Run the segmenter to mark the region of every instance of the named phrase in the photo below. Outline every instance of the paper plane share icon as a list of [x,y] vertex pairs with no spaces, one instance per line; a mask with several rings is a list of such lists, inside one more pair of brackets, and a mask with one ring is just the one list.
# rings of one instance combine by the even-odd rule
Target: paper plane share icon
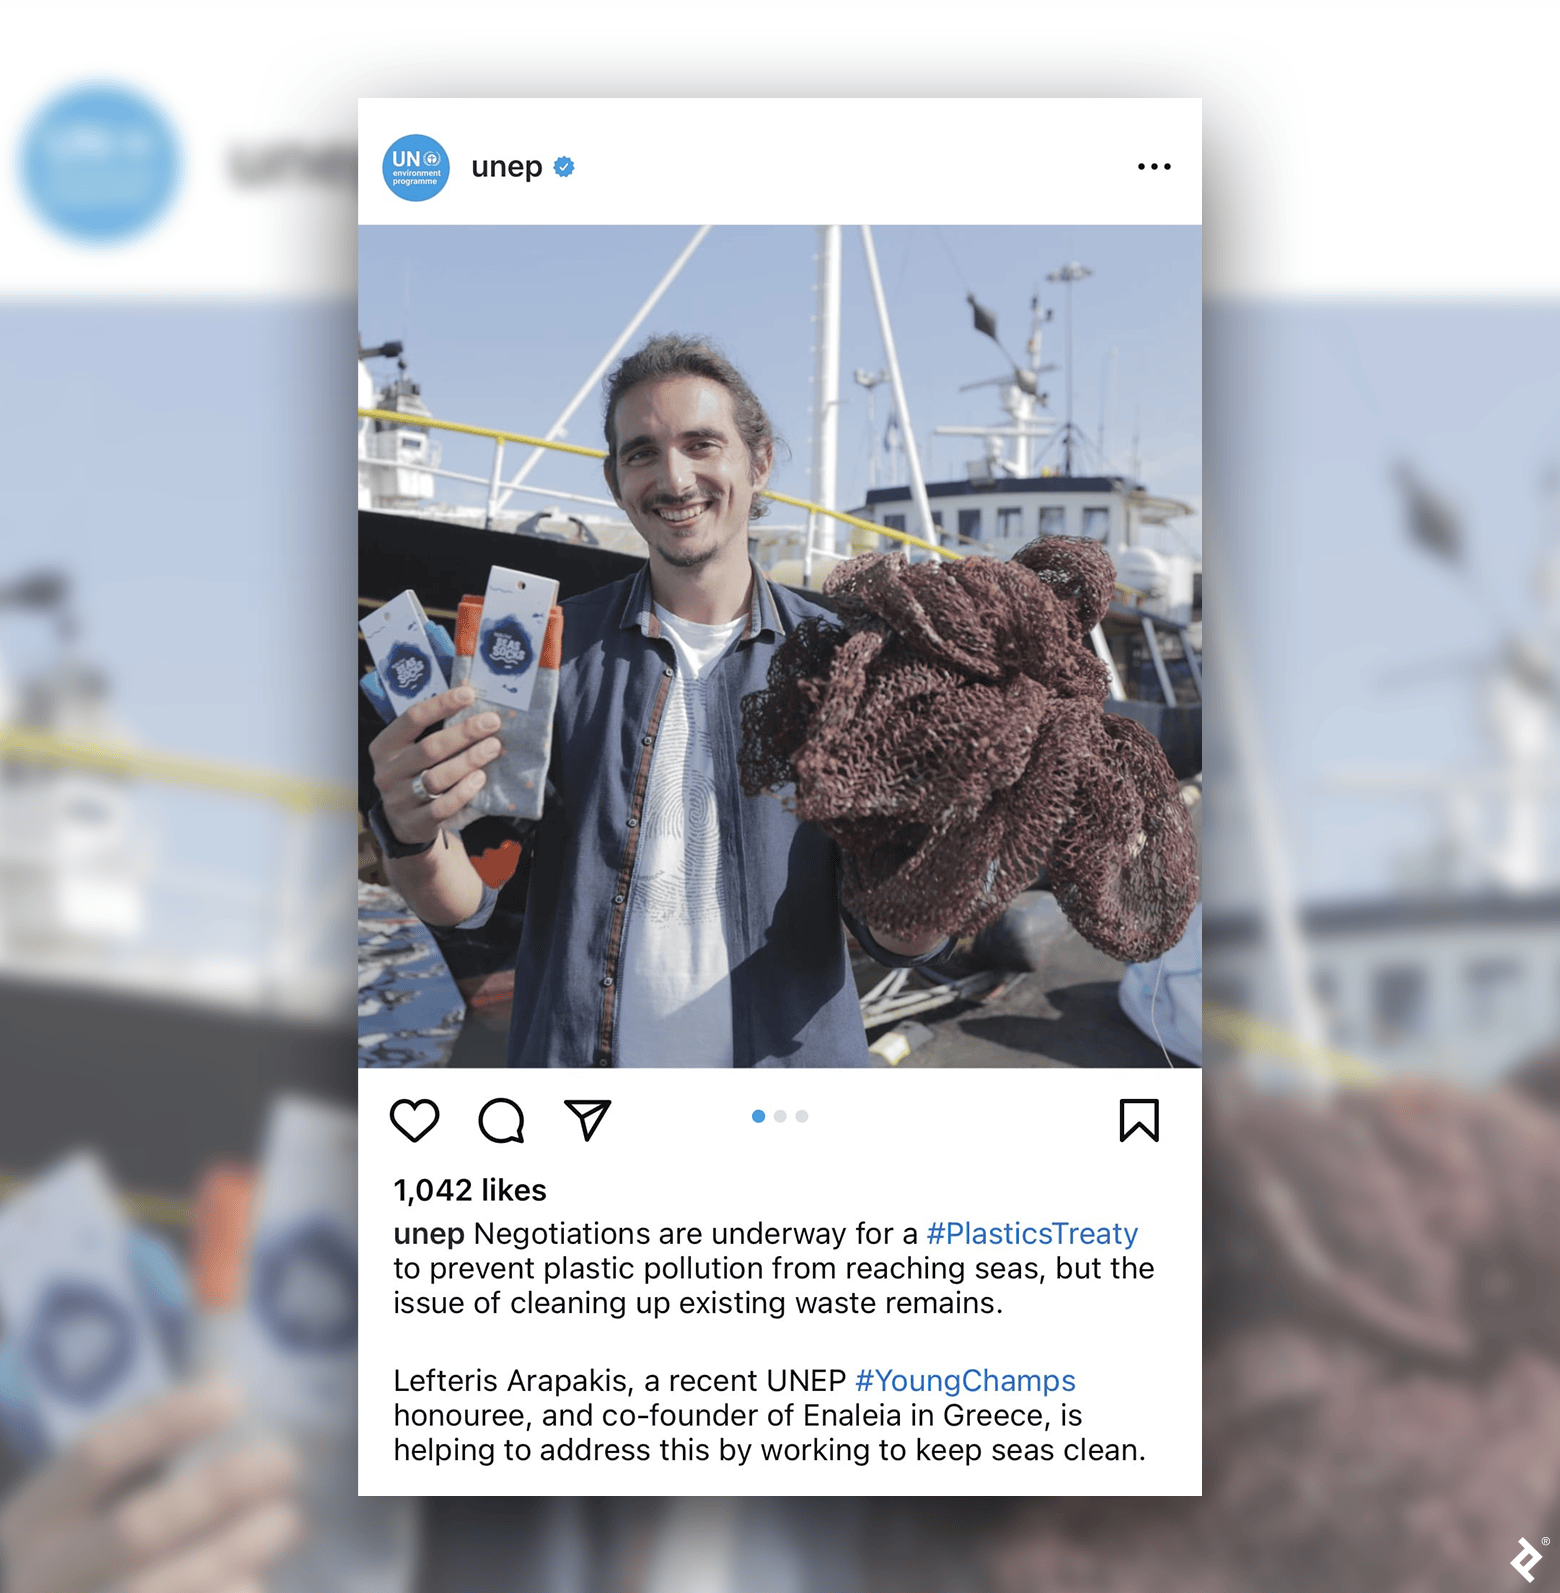
[[567,1100],[563,1103],[574,1113],[579,1121],[584,1139],[588,1143],[600,1125],[611,1104],[611,1100]]

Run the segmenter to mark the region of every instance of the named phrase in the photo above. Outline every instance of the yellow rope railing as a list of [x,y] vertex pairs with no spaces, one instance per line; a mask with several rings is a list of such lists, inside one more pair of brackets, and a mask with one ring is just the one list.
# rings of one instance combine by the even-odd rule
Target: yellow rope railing
[[[186,1197],[147,1192],[119,1190],[118,1197],[128,1214],[137,1220],[167,1227],[188,1228],[193,1224],[194,1202]],[[0,1201],[27,1188],[30,1179],[23,1175],[0,1172]]]
[[1335,1047],[1317,1044],[1278,1026],[1225,1006],[1205,1002],[1202,1022],[1206,1033],[1248,1052],[1264,1054],[1293,1063],[1334,1082],[1355,1085],[1371,1084],[1379,1079],[1379,1071],[1363,1060]]
[[[606,458],[605,450],[569,444],[528,435],[446,421],[416,415],[359,407],[358,417],[389,423],[435,429],[488,438],[497,441],[547,449],[599,460]],[[908,533],[881,526],[874,522],[795,497],[766,490],[761,495],[774,501],[823,515],[850,526],[936,553],[945,558],[962,558],[966,556],[953,549],[937,545]]]
[[148,778],[162,782],[271,801],[296,811],[356,811],[356,794],[348,788],[242,766],[139,748],[128,744],[72,738],[17,725],[0,726],[0,756],[39,765],[83,769],[111,775]]

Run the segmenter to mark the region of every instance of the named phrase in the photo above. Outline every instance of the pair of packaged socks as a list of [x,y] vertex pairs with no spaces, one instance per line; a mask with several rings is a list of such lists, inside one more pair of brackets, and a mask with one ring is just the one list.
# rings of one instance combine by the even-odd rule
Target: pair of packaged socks
[[[452,726],[481,713],[496,713],[500,718],[501,756],[485,767],[486,782],[475,798],[443,826],[457,832],[481,816],[493,816],[533,822],[541,818],[545,800],[553,715],[556,707],[563,632],[563,611],[557,604],[549,609],[544,639],[537,658],[536,677],[528,709],[521,711],[481,698],[446,721]],[[470,678],[480,631],[483,598],[469,595],[462,598],[458,612],[454,646],[442,626],[430,621],[426,628],[440,666],[447,671],[450,688],[466,684]],[[361,679],[361,688],[387,724],[397,713],[377,671],[371,670]]]
[[[497,713],[502,721],[497,734],[503,749],[500,757],[485,767],[487,780],[476,796],[445,827],[458,830],[482,815],[534,821],[542,818],[563,637],[563,611],[555,604],[549,612],[529,708],[521,711],[480,699],[450,718],[452,725],[482,713]],[[483,599],[466,595],[459,604],[451,687],[463,686],[470,677],[479,634]]]

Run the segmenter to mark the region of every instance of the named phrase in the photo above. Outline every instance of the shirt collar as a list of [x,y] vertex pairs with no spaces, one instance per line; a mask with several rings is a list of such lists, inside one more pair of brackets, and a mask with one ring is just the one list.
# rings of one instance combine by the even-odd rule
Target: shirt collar
[[[756,563],[749,559],[754,578],[749,614],[739,642],[749,641],[756,635],[785,636],[786,628],[769,582]],[[647,561],[632,579],[619,622],[619,629],[637,628],[649,639],[659,639],[662,630],[661,623],[655,612]]]

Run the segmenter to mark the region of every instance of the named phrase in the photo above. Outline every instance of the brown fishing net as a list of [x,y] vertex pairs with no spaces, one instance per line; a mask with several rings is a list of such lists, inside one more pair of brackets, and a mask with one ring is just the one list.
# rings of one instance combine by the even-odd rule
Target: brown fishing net
[[1089,632],[1107,610],[1115,580],[1111,560],[1096,542],[1048,537],[1023,548],[1010,563],[974,557],[956,563],[909,565],[900,554],[868,554],[838,567],[825,583],[843,623],[806,620],[777,649],[765,690],[743,700],[742,783],[749,796],[795,783],[796,812],[831,836],[842,848],[844,905],[866,923],[903,938],[974,933],[989,923],[1048,865],[1057,901],[1086,940],[1123,961],[1151,961],[1177,942],[1198,896],[1194,843],[1178,786],[1155,739],[1136,722],[1103,712],[1108,676],[1089,644]]

